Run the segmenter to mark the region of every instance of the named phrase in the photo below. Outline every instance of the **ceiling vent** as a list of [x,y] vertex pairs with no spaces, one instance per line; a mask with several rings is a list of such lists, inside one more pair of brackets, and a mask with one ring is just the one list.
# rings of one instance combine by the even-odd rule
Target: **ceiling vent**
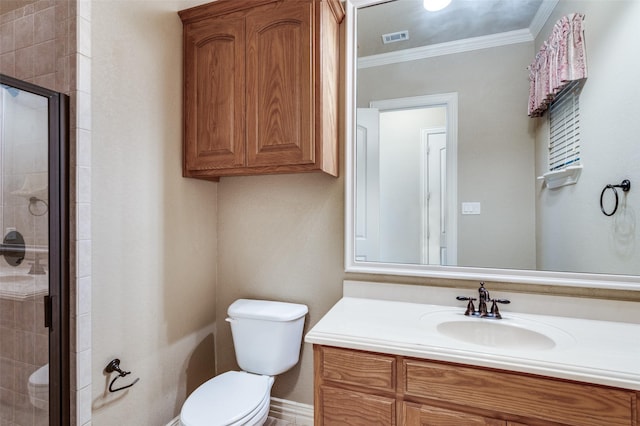
[[405,30],[401,31],[392,33],[384,34],[382,36],[383,43],[385,44],[402,41],[405,41],[409,39],[409,34],[408,30]]

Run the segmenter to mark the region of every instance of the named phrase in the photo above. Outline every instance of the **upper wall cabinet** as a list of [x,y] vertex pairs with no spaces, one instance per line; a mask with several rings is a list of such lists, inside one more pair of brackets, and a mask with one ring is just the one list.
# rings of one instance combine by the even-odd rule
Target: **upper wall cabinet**
[[184,119],[183,176],[216,180],[221,176],[322,171],[334,176],[338,174],[338,130],[337,126],[339,69],[339,26],[344,17],[344,11],[338,0],[220,0],[179,12],[184,28]]

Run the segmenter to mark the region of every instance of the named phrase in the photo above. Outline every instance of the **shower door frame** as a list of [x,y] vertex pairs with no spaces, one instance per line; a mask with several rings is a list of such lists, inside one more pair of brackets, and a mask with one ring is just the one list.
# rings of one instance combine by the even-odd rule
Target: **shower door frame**
[[48,141],[49,235],[49,294],[45,302],[45,320],[49,329],[49,426],[71,425],[70,412],[71,391],[70,350],[70,319],[69,204],[69,120],[69,96],[24,81],[0,74],[0,83],[47,98],[48,102]]

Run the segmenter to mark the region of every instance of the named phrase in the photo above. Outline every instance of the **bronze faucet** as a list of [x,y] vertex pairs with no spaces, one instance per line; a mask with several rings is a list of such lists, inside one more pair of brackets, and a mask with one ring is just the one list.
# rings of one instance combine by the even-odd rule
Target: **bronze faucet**
[[[489,291],[484,286],[485,282],[480,282],[480,286],[478,290],[479,295],[478,299],[470,297],[459,296],[455,299],[460,300],[468,301],[467,307],[464,315],[469,316],[477,316],[481,318],[488,318],[501,319],[502,317],[499,311],[497,304],[508,304],[511,302],[506,299],[491,299]],[[476,310],[472,301],[479,300],[478,310]],[[487,302],[492,302],[490,310],[487,312]]]
[[490,296],[489,292],[484,286],[484,282],[481,282],[478,290],[479,296],[479,305],[478,309],[480,317],[486,317],[487,315],[487,309],[486,302],[490,300]]

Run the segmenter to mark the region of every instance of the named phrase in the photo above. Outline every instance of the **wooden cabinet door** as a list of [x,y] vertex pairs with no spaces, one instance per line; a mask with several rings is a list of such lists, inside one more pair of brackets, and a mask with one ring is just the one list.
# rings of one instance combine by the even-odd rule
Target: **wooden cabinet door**
[[245,96],[244,92],[245,80],[245,28],[244,19],[209,18],[185,26],[184,48],[185,72],[184,156],[185,172],[237,167],[244,165],[245,149]]
[[247,104],[247,167],[263,166],[314,164],[315,159],[313,112],[313,21],[313,3],[309,1],[295,1],[282,4],[278,7],[254,11],[247,16],[246,90]]
[[374,395],[353,391],[323,386],[319,390],[321,403],[319,409],[321,410],[320,415],[316,417],[319,426],[392,426],[396,424],[396,399]]
[[403,403],[404,426],[506,426],[505,422],[500,420],[487,418],[470,414],[434,407],[409,403]]

